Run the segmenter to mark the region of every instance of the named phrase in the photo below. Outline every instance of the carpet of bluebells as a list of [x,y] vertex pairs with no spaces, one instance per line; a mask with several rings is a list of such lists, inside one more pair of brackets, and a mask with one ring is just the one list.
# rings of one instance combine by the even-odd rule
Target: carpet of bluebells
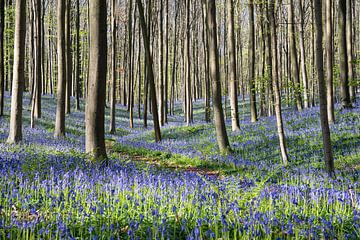
[[[145,166],[110,153],[109,165],[101,165],[88,161],[84,152],[84,113],[72,112],[66,120],[68,134],[64,140],[54,140],[53,134],[56,101],[50,96],[43,96],[43,118],[36,121],[36,129],[29,128],[29,98],[24,101],[24,141],[18,145],[6,145],[9,123],[9,116],[0,119],[0,239],[291,239],[360,239],[360,105],[356,103],[353,110],[336,110],[337,123],[331,126],[337,178],[331,180],[323,169],[322,148],[318,107],[298,113],[288,108],[284,114],[291,164],[287,167],[281,166],[274,117],[262,118],[258,123],[250,124],[246,106],[242,106],[241,131],[234,133],[229,132],[234,154],[227,156],[218,155],[213,125],[204,123],[201,102],[195,103],[195,124],[185,128],[182,115],[169,116],[169,122],[163,130],[164,142],[154,143],[152,129],[143,129],[141,120],[136,120],[134,130],[128,127],[128,114],[123,106],[118,106],[117,117],[117,134],[105,136],[117,144],[149,151],[161,151],[228,165],[233,169],[232,173],[217,177],[186,171],[177,171],[152,165]],[[9,96],[7,96],[6,112],[9,112]]]

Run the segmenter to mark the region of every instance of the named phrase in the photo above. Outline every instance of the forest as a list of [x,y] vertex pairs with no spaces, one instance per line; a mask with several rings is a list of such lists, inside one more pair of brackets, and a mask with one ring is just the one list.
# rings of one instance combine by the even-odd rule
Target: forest
[[0,239],[188,239],[360,239],[360,0],[183,0],[0,0]]

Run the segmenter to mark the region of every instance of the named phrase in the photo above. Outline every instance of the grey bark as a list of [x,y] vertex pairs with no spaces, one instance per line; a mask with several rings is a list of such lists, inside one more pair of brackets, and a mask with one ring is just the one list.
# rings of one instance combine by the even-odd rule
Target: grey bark
[[228,40],[229,62],[230,66],[229,71],[230,82],[229,80],[230,98],[231,111],[232,129],[234,132],[240,129],[239,123],[238,108],[238,97],[237,90],[238,86],[237,82],[238,82],[237,76],[236,55],[235,37],[234,14],[234,4],[233,0],[227,0],[227,11],[228,19],[227,17],[228,23]]
[[325,5],[325,17],[326,21],[325,22],[326,26],[325,27],[325,36],[326,42],[325,40],[326,62],[326,79],[327,111],[328,119],[329,123],[335,123],[334,105],[333,82],[333,53],[334,55],[333,46],[333,38],[334,40],[333,33],[332,4],[332,0],[326,0]]
[[116,0],[112,0],[111,2],[112,14],[111,20],[112,28],[112,33],[111,37],[112,41],[112,49],[111,70],[111,88],[110,97],[111,95],[110,102],[111,100],[110,107],[110,127],[109,131],[112,135],[116,132],[115,121],[116,101],[116,58],[117,50],[116,52],[117,45],[116,32],[117,28],[116,19]]
[[248,6],[249,12],[249,43],[248,48],[249,70],[249,74],[248,72],[249,80],[250,104],[251,118],[251,122],[256,122],[258,119],[257,115],[256,100],[255,78],[255,30],[254,9],[254,0],[249,0]]
[[340,74],[340,87],[341,103],[343,108],[351,108],[352,106],[350,97],[349,80],[348,57],[347,49],[346,30],[346,1],[348,0],[339,0],[339,18],[338,22],[339,26],[339,50],[340,62],[339,66]]
[[323,46],[322,42],[323,38],[322,13],[322,4],[321,0],[315,0],[314,4],[316,28],[315,27],[316,33],[316,65],[318,76],[319,89],[320,103],[320,116],[323,139],[324,159],[325,157],[326,168],[330,176],[335,177],[334,168],[334,163],[331,142],[330,132],[328,119],[327,114],[327,110],[326,87],[324,74],[323,63]]
[[226,130],[224,118],[224,114],[222,104],[220,73],[219,58],[217,36],[216,9],[216,5],[215,0],[207,0],[207,16],[208,40],[209,62],[209,66],[210,76],[212,84],[213,99],[214,117],[214,124],[215,124],[217,140],[220,151],[225,154],[231,152],[231,150]]
[[141,28],[142,30],[144,45],[145,48],[146,64],[148,78],[150,90],[150,94],[152,107],[153,117],[155,136],[155,141],[160,143],[161,139],[161,134],[159,120],[157,103],[156,96],[156,91],[154,77],[153,62],[151,53],[150,48],[150,40],[147,27],[146,25],[143,6],[141,0],[136,0],[139,12]]
[[90,17],[89,21],[90,27],[90,46],[89,85],[88,94],[86,100],[86,106],[85,123],[86,127],[85,134],[86,134],[85,139],[86,152],[91,155],[97,160],[102,160],[107,159],[105,144],[104,133],[105,102],[106,92],[107,57],[107,14],[106,1],[100,0],[90,0],[90,4],[89,13]]
[[57,11],[57,43],[58,69],[57,98],[57,104],[55,126],[54,137],[59,138],[65,136],[65,98],[66,76],[66,50],[65,43],[66,45],[65,34],[65,16],[66,0],[58,0]]
[[274,99],[275,107],[276,123],[279,140],[279,145],[280,147],[282,160],[284,165],[287,165],[289,161],[287,150],[287,146],[286,139],[284,131],[282,113],[281,102],[281,98],[279,86],[278,69],[277,35],[276,29],[275,14],[275,0],[270,0],[268,8],[268,16],[270,25],[271,39],[271,46],[268,48],[272,50],[271,51],[272,59],[272,64],[271,68],[273,85]]
[[16,0],[15,13],[15,26],[14,53],[13,76],[12,93],[11,104],[10,127],[9,135],[7,141],[9,144],[17,143],[22,140],[22,107],[24,83],[24,71],[25,49],[26,27],[26,0]]

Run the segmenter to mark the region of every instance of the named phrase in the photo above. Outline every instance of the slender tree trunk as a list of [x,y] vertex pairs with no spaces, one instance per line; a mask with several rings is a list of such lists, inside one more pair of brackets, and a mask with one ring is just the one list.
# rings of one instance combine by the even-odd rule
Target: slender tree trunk
[[57,13],[57,34],[58,68],[58,72],[57,95],[57,102],[56,117],[54,137],[59,138],[65,136],[65,99],[66,75],[67,77],[66,70],[66,45],[65,47],[66,42],[65,37],[66,39],[65,32],[65,18],[66,0],[58,0]]
[[113,135],[116,131],[115,121],[116,103],[116,58],[117,54],[116,50],[117,46],[116,35],[117,28],[116,21],[116,0],[112,0],[111,2],[112,14],[111,25],[112,23],[112,47],[111,72],[112,70],[111,79],[111,90],[110,97],[111,95],[110,112],[110,127],[109,132]]
[[136,0],[139,12],[140,20],[141,27],[143,36],[145,51],[146,60],[146,64],[148,79],[150,87],[151,102],[152,104],[153,118],[155,134],[155,141],[160,143],[161,139],[161,134],[159,120],[157,105],[156,94],[155,82],[154,79],[153,62],[150,49],[150,40],[147,27],[146,25],[143,6],[141,0]]
[[309,92],[308,75],[306,63],[305,43],[305,28],[304,23],[305,25],[305,20],[303,4],[303,0],[299,0],[300,12],[300,28],[299,26],[300,34],[300,45],[301,65],[302,77],[304,93],[304,105],[305,109],[310,107],[309,98]]
[[89,68],[90,70],[88,95],[86,99],[86,108],[85,121],[86,128],[85,132],[86,138],[85,140],[86,152],[91,155],[97,160],[102,160],[107,159],[104,135],[104,124],[106,89],[107,59],[107,14],[106,1],[100,0],[90,0],[90,17],[89,21],[90,27],[90,64]]
[[169,72],[169,16],[169,1],[167,0],[165,0],[165,12],[166,10],[165,17],[165,57],[164,82],[164,123],[167,123],[168,121],[168,92]]
[[341,103],[343,108],[351,108],[352,106],[350,96],[349,83],[349,79],[348,56],[347,50],[346,31],[346,1],[348,0],[339,0],[339,21],[338,19],[339,27],[339,48],[340,64],[339,68],[340,72],[340,87]]
[[322,4],[321,0],[315,0],[314,4],[316,28],[316,65],[318,76],[319,89],[320,103],[320,112],[321,124],[323,139],[323,146],[325,158],[326,168],[330,176],[335,177],[334,168],[334,163],[331,142],[330,132],[328,119],[327,114],[327,110],[326,87],[324,75],[323,62],[323,46],[322,41],[323,36],[322,15]]
[[256,100],[255,78],[255,30],[254,9],[254,0],[249,0],[248,6],[249,10],[249,43],[248,48],[249,70],[249,80],[250,104],[251,118],[251,122],[256,122],[258,119],[257,115]]
[[5,15],[5,0],[0,0],[0,116],[3,116],[4,114],[4,94],[5,88],[4,90],[5,75],[5,71],[4,66],[5,68],[4,61],[4,41]]
[[269,3],[268,15],[270,26],[271,42],[271,46],[268,48],[272,51],[268,53],[272,55],[272,64],[271,69],[272,73],[272,77],[275,105],[275,112],[277,123],[277,128],[281,153],[282,160],[284,165],[288,165],[288,156],[286,143],[286,139],[284,131],[282,114],[281,105],[281,98],[279,86],[278,69],[277,35],[276,29],[275,14],[275,0],[271,0]]
[[230,102],[231,108],[232,130],[235,131],[240,130],[239,121],[238,110],[238,106],[237,81],[238,81],[236,73],[237,73],[236,58],[235,34],[234,19],[234,4],[233,0],[227,0],[228,30],[228,46],[230,65]]
[[191,37],[190,12],[191,0],[186,0],[186,46],[185,48],[186,64],[185,93],[185,110],[186,122],[188,126],[193,123],[192,114],[192,94],[191,87],[192,89],[191,74],[191,50],[190,52]]
[[41,5],[42,1],[40,0],[35,0],[34,12],[35,24],[35,29],[34,27],[35,33],[35,77],[34,79],[36,88],[34,92],[35,94],[35,98],[34,96],[33,100],[34,108],[33,106],[32,116],[36,119],[42,118],[41,117],[41,105],[42,83],[42,73],[41,69],[42,61],[42,46],[41,42],[42,37],[41,26]]
[[75,72],[76,78],[76,93],[75,91],[76,97],[76,110],[79,111],[80,111],[80,103],[81,85],[81,79],[82,81],[81,74],[81,65],[82,63],[81,58],[80,39],[80,14],[81,16],[80,9],[80,0],[76,0],[76,74]]
[[159,16],[158,39],[158,86],[159,90],[158,94],[159,110],[159,114],[160,122],[161,126],[164,126],[165,122],[164,111],[164,49],[163,42],[164,44],[163,37],[164,39],[163,26],[163,0],[160,0],[159,7],[159,12],[160,18]]
[[210,75],[209,65],[210,65],[209,61],[208,42],[207,38],[209,34],[208,32],[207,23],[207,17],[208,19],[207,12],[207,7],[205,3],[203,5],[203,45],[205,69],[204,73],[205,89],[205,121],[210,123],[211,119],[211,108],[210,104],[211,98]]
[[212,80],[213,101],[214,113],[214,120],[216,131],[217,139],[220,151],[225,154],[231,152],[231,150],[226,130],[222,105],[221,87],[220,78],[220,73],[219,58],[217,36],[216,9],[216,5],[215,0],[207,0],[207,13],[208,43],[208,47],[210,63],[209,67],[211,80]]
[[326,79],[327,111],[328,119],[329,123],[335,123],[334,105],[333,82],[333,57],[334,53],[333,48],[333,35],[332,12],[332,0],[326,0],[325,15],[326,21],[326,28],[325,37],[326,41],[325,46],[326,50]]
[[66,43],[66,72],[67,76],[66,83],[66,100],[65,104],[66,114],[70,114],[71,110],[71,99],[72,79],[72,52],[71,31],[71,0],[67,0],[66,7],[65,25]]
[[353,102],[355,100],[356,96],[354,82],[354,57],[353,44],[354,46],[353,37],[353,21],[352,14],[353,0],[346,0],[346,36],[347,46],[348,66],[348,75],[350,100]]
[[176,80],[177,74],[176,76],[177,62],[177,50],[178,40],[177,36],[178,26],[177,21],[179,12],[179,8],[177,3],[175,3],[175,10],[174,27],[173,53],[172,68],[171,86],[170,101],[170,114],[172,115],[174,114],[175,96],[175,88]]
[[297,110],[300,111],[303,109],[302,104],[302,102],[300,80],[299,68],[297,55],[295,31],[295,26],[294,7],[293,0],[290,0],[289,7],[289,13],[288,11],[289,19],[289,23],[290,25],[288,26],[289,32],[289,39],[290,49],[291,63],[292,76],[294,80],[294,84],[295,90],[294,88]]
[[15,13],[15,31],[14,54],[13,77],[11,106],[10,124],[9,133],[7,142],[11,144],[16,143],[22,140],[22,102],[23,98],[24,78],[24,72],[25,50],[26,26],[26,0],[16,0]]

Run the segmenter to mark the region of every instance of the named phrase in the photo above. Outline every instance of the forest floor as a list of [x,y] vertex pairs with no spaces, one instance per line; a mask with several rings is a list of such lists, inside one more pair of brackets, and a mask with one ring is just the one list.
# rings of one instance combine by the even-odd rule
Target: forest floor
[[[0,239],[90,239],[220,239],[286,239],[290,238],[307,239],[360,239],[360,102],[352,110],[336,110],[336,123],[331,127],[337,179],[330,179],[324,170],[321,136],[318,107],[299,112],[288,109],[284,112],[285,126],[291,163],[286,168],[281,165],[274,117],[263,117],[256,123],[249,123],[248,104],[241,104],[241,131],[231,132],[229,120],[227,121],[229,137],[234,153],[227,156],[219,155],[213,125],[203,121],[204,112],[202,100],[194,103],[194,124],[186,127],[181,114],[181,104],[177,105],[175,116],[169,116],[169,122],[162,130],[163,142],[155,143],[150,120],[148,129],[144,129],[142,119],[134,119],[135,128],[129,129],[128,114],[124,106],[117,106],[117,131],[115,135],[106,134],[109,159],[109,165],[105,166],[90,162],[84,152],[84,112],[73,112],[66,118],[67,134],[66,138],[59,140],[53,138],[56,103],[52,96],[43,96],[43,117],[36,121],[36,129],[30,129],[29,99],[27,95],[24,104],[24,115],[23,142],[18,145],[5,144],[9,127],[9,115],[0,120]],[[6,97],[6,112],[9,112],[10,98]]]

